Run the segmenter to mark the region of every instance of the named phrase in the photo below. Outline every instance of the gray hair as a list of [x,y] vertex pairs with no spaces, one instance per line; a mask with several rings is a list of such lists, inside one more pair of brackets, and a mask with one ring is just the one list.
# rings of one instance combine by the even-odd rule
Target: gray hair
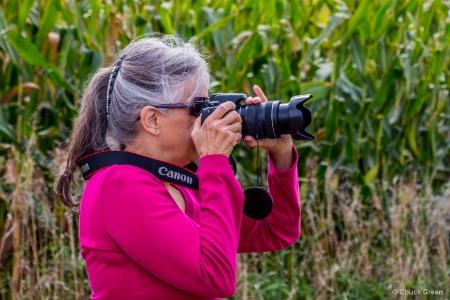
[[[195,46],[190,43],[185,43],[181,39],[170,36],[165,36],[161,38],[147,38],[133,42],[124,49],[118,56],[124,57],[111,94],[110,113],[107,131],[107,139],[109,148],[117,148],[117,145],[123,145],[131,143],[136,135],[138,127],[137,119],[142,108],[148,105],[155,105],[177,103],[183,103],[190,104],[194,97],[209,84],[210,78],[208,67],[206,62]],[[162,113],[167,111],[161,108]]]
[[[76,163],[80,158],[97,151],[107,149],[116,150],[132,142],[136,137],[139,124],[137,120],[141,110],[144,106],[177,103],[191,104],[195,96],[210,83],[209,70],[206,61],[194,45],[171,36],[147,38],[134,41],[116,56],[123,57],[110,97],[109,112],[109,122],[106,114],[108,82],[115,67],[103,68],[99,69],[92,77],[83,96],[79,113],[74,125],[69,144],[67,162],[56,180],[54,190],[65,205],[75,209],[79,204],[71,197],[70,186],[74,181],[74,173],[77,167]],[[170,110],[159,109],[165,114]],[[113,66],[117,65],[116,61]]]

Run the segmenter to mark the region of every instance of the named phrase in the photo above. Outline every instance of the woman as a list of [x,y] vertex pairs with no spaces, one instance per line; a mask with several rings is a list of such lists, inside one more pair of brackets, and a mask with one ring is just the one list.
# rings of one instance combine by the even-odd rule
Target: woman
[[[287,247],[297,240],[299,235],[300,207],[297,168],[297,154],[289,136],[272,140],[259,140],[259,146],[269,151],[269,166],[268,179],[269,191],[274,199],[274,208],[270,216],[263,220],[255,221],[242,214],[244,194],[234,175],[227,158],[236,144],[241,140],[241,118],[234,110],[235,106],[231,101],[220,105],[202,124],[192,105],[202,97],[207,97],[210,78],[207,64],[195,47],[172,37],[148,38],[134,42],[125,48],[113,68],[100,69],[93,77],[84,94],[80,111],[70,141],[67,164],[57,181],[55,190],[65,204],[72,208],[79,205],[70,197],[70,187],[78,159],[95,152],[106,149],[117,149],[138,154],[181,167],[198,160],[199,191],[193,190],[159,179],[149,172],[132,165],[114,165],[98,171],[88,180],[81,200],[79,236],[92,290],[92,299],[209,299],[232,296],[236,288],[236,252],[276,251]],[[254,86],[257,97],[245,100],[248,105],[267,100],[260,88]],[[257,146],[256,140],[249,136],[243,138],[249,147]]]

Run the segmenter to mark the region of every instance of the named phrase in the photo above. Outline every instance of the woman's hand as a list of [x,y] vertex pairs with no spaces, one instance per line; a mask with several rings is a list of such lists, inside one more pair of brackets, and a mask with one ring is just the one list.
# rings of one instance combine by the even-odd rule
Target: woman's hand
[[[249,147],[256,147],[259,143],[259,147],[268,150],[270,154],[275,166],[279,170],[283,170],[288,169],[293,166],[294,161],[294,157],[293,153],[291,135],[285,135],[281,138],[269,139],[261,139],[257,141],[251,136],[245,136],[244,140]],[[248,105],[257,104],[263,102],[267,102],[268,100],[259,86],[255,85],[253,89],[257,97],[253,98],[250,97],[246,99],[245,103]]]
[[218,106],[205,120],[203,124],[201,124],[201,117],[196,119],[191,136],[197,151],[200,157],[212,154],[222,154],[229,156],[232,150],[237,143],[239,143],[242,137],[241,131],[242,127],[242,120],[238,113],[234,110],[236,106],[233,102],[227,102]]

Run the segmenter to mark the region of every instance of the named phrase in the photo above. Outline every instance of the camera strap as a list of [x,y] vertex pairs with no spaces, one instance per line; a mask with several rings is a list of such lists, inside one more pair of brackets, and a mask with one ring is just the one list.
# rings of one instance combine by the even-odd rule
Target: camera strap
[[195,190],[199,190],[199,181],[195,173],[197,166],[192,162],[185,168],[134,153],[123,151],[106,151],[97,152],[84,157],[76,163],[82,172],[83,179],[87,180],[98,171],[107,167],[114,165],[132,165],[145,170],[152,174],[159,179],[165,181]]
[[[137,154],[125,151],[119,151],[107,150],[98,152],[85,156],[76,162],[81,171],[84,179],[87,180],[100,170],[113,165],[131,165],[147,171],[159,179],[165,181],[195,190],[199,190],[199,180],[195,173],[197,170],[197,166],[193,161],[183,168],[175,165]],[[248,189],[244,193],[245,197],[244,206],[244,214],[253,219],[258,220],[266,218],[272,210],[273,206],[273,201],[269,193],[260,187],[253,187]],[[235,175],[236,175],[236,164],[234,158],[230,155],[229,161]]]

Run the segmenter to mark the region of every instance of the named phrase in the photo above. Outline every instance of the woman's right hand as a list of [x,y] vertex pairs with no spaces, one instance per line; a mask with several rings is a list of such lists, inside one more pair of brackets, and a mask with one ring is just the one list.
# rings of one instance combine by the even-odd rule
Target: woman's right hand
[[233,102],[227,102],[218,106],[205,120],[203,124],[201,124],[201,117],[198,117],[195,122],[191,136],[200,158],[207,155],[216,154],[223,154],[228,157],[236,144],[241,140],[242,136],[241,132],[242,126],[242,120],[238,113],[234,110],[236,106]]

